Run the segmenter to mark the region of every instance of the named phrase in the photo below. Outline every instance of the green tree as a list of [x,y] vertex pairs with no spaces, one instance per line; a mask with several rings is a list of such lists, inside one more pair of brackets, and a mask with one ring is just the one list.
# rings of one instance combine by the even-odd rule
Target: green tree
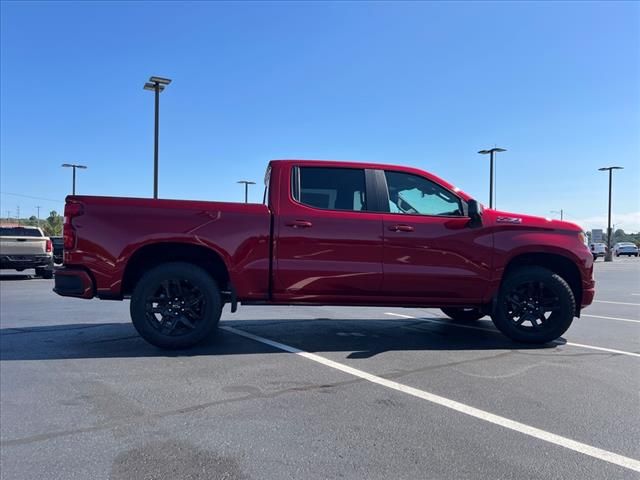
[[55,210],[51,211],[44,224],[43,229],[46,235],[51,236],[57,236],[62,234],[63,219]]
[[624,241],[626,237],[626,235],[623,229],[616,229],[613,234],[613,243]]

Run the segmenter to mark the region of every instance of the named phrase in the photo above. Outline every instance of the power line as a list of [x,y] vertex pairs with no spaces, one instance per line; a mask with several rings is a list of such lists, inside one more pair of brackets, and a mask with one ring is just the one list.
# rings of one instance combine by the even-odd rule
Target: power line
[[64,203],[64,200],[59,200],[53,199],[34,196],[25,195],[21,194],[17,194],[9,192],[4,192],[0,191],[0,194],[5,195],[9,195],[19,197],[28,198],[32,199],[48,201],[58,203]]

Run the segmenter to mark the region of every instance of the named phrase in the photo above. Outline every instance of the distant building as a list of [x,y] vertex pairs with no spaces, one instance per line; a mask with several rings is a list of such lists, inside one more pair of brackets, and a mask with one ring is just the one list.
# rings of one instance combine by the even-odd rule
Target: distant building
[[604,237],[603,230],[601,229],[592,229],[591,234],[591,242],[594,243],[604,243]]

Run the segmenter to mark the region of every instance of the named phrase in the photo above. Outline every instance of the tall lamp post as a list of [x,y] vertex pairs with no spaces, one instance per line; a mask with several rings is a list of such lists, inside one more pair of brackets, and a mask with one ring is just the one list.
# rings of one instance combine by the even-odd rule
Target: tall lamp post
[[154,191],[153,198],[158,199],[158,155],[159,133],[159,98],[160,94],[165,88],[165,87],[171,83],[171,79],[153,76],[148,80],[150,81],[145,83],[143,89],[155,92],[155,120],[154,143]]
[[605,262],[611,262],[612,260],[611,242],[612,238],[611,219],[612,193],[612,174],[613,170],[623,169],[625,167],[616,166],[604,167],[597,169],[600,171],[609,171],[609,186],[608,209],[608,216],[607,239],[607,251],[605,255]]
[[551,210],[550,213],[557,213],[555,214],[559,213],[560,215],[560,220],[563,220],[563,209],[559,209],[561,210]]
[[500,152],[504,152],[507,150],[499,147],[495,147],[487,150],[481,150],[477,153],[482,154],[490,154],[490,191],[489,208],[493,208],[494,202],[494,163],[495,153]]
[[256,183],[252,181],[242,180],[237,182],[239,184],[244,184],[245,188],[245,203],[248,203],[248,187],[249,185],[253,185]]
[[72,194],[75,195],[76,193],[76,169],[87,169],[87,166],[78,164],[68,164],[66,163],[61,165],[62,167],[71,168],[73,169],[72,182]]

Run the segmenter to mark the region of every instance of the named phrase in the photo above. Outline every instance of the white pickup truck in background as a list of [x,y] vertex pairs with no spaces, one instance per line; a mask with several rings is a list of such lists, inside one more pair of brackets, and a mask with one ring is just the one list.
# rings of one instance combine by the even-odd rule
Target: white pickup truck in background
[[36,269],[36,275],[49,279],[53,277],[53,260],[52,243],[50,239],[44,235],[40,228],[28,226],[20,226],[18,227],[0,227],[0,269],[13,269],[18,271],[22,271],[26,269]]

